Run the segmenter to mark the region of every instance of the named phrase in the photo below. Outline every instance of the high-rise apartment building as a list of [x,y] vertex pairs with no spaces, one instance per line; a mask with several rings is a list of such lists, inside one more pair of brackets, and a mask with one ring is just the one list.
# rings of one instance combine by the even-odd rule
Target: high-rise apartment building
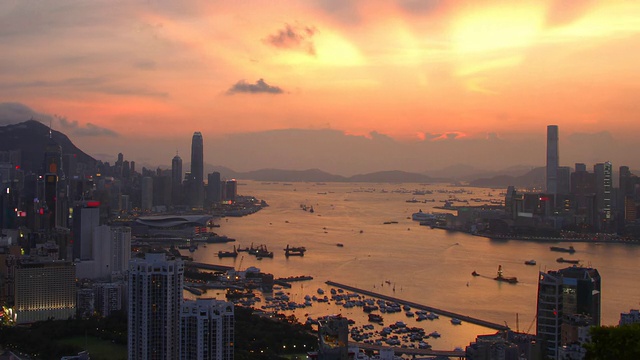
[[194,301],[183,302],[180,317],[180,360],[234,360],[234,303],[212,299],[198,299]]
[[576,315],[588,316],[592,325],[599,326],[601,313],[601,277],[596,269],[574,266],[556,271],[540,272],[538,288],[537,311],[537,338],[546,351],[546,356],[553,359],[558,359],[558,348],[562,346],[562,334],[563,324]]
[[195,132],[192,138],[191,161],[191,179],[193,183],[192,186],[191,191],[190,206],[202,209],[204,201],[204,181],[203,148],[203,138],[201,132]]
[[558,125],[547,125],[547,148],[546,171],[546,192],[554,195],[558,193],[558,181],[557,174],[559,163]]
[[128,359],[135,360],[166,359],[179,359],[180,335],[180,315],[182,300],[184,266],[182,260],[169,257],[164,253],[149,252],[133,259],[129,262],[128,307]]

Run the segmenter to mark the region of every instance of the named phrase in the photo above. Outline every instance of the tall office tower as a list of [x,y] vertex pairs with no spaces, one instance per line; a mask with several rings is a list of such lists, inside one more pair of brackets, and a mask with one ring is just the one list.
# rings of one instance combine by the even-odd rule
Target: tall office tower
[[565,195],[569,195],[571,191],[571,184],[570,180],[571,176],[571,168],[567,166],[559,166],[557,172],[558,186],[557,191],[558,189],[558,194]]
[[557,194],[558,187],[557,186],[557,174],[559,163],[558,131],[558,125],[547,125],[547,149],[546,172],[546,193],[551,194]]
[[562,340],[562,331],[563,323],[568,322],[568,318],[577,314],[589,316],[592,325],[600,326],[601,304],[601,279],[597,269],[574,266],[556,271],[540,272],[538,288],[537,311],[537,338],[539,342],[543,342],[548,357],[557,359],[559,347],[563,345]]
[[228,180],[224,182],[223,193],[223,200],[225,200],[235,202],[235,200],[237,196],[237,181],[234,179],[230,180]]
[[142,178],[141,185],[141,206],[142,210],[146,210],[148,211],[152,209],[153,205],[153,178],[147,176]]
[[128,359],[132,360],[171,359],[178,359],[180,343],[180,315],[182,300],[184,264],[182,260],[169,257],[163,252],[157,253],[149,252],[140,257],[136,257],[129,262],[128,307]]
[[594,165],[596,196],[596,206],[601,218],[600,224],[604,225],[611,220],[612,186],[612,166],[611,162],[607,162],[603,163],[599,163]]
[[201,132],[195,132],[192,138],[191,161],[191,176],[193,181],[190,202],[190,206],[202,209],[204,201],[204,181],[203,158],[203,140]]
[[187,301],[182,304],[180,319],[180,359],[187,360],[234,360],[234,303],[213,299],[198,299],[194,301]]
[[220,172],[214,172],[208,175],[207,194],[207,199],[209,204],[220,203],[222,190]]
[[72,262],[60,261],[40,261],[29,259],[21,259],[16,262],[13,272],[14,276],[13,282],[15,287],[14,298],[14,309],[17,316],[16,322],[20,324],[46,320],[50,318],[61,319],[66,319],[75,315],[76,309],[76,288],[75,267]]
[[633,188],[631,187],[632,183],[631,182],[632,174],[628,166],[619,166],[619,186],[620,192],[622,196],[629,195],[633,194]]
[[73,236],[73,259],[88,260],[93,259],[93,237],[94,229],[100,225],[100,214],[99,203],[95,202],[85,202],[74,207],[73,214],[73,222],[72,226]]
[[171,179],[172,187],[172,204],[177,205],[182,204],[182,160],[178,154],[172,159],[172,172]]

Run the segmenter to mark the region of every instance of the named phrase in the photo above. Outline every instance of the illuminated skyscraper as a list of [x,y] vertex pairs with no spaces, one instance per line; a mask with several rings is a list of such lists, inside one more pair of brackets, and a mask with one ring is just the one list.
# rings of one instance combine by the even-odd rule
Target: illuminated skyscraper
[[547,125],[547,149],[546,172],[546,193],[554,195],[558,193],[558,182],[557,175],[559,163],[558,129],[558,125]]
[[202,209],[204,201],[204,186],[203,151],[203,140],[201,132],[194,132],[192,139],[191,162],[191,176],[192,184],[190,196],[190,206]]

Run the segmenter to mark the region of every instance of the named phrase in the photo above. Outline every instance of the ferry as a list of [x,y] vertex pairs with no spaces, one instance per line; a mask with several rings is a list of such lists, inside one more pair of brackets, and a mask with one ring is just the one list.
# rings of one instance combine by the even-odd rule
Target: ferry
[[432,221],[436,218],[434,214],[423,212],[420,208],[419,212],[413,213],[412,216],[412,220],[421,222],[424,221]]

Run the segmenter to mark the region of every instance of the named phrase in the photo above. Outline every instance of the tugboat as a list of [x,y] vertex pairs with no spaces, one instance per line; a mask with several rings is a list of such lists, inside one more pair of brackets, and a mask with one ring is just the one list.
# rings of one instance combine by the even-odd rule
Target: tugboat
[[494,279],[494,280],[503,282],[507,282],[513,284],[517,283],[518,281],[516,277],[507,277],[503,276],[503,272],[502,267],[503,266],[499,265],[497,273],[497,275]]

